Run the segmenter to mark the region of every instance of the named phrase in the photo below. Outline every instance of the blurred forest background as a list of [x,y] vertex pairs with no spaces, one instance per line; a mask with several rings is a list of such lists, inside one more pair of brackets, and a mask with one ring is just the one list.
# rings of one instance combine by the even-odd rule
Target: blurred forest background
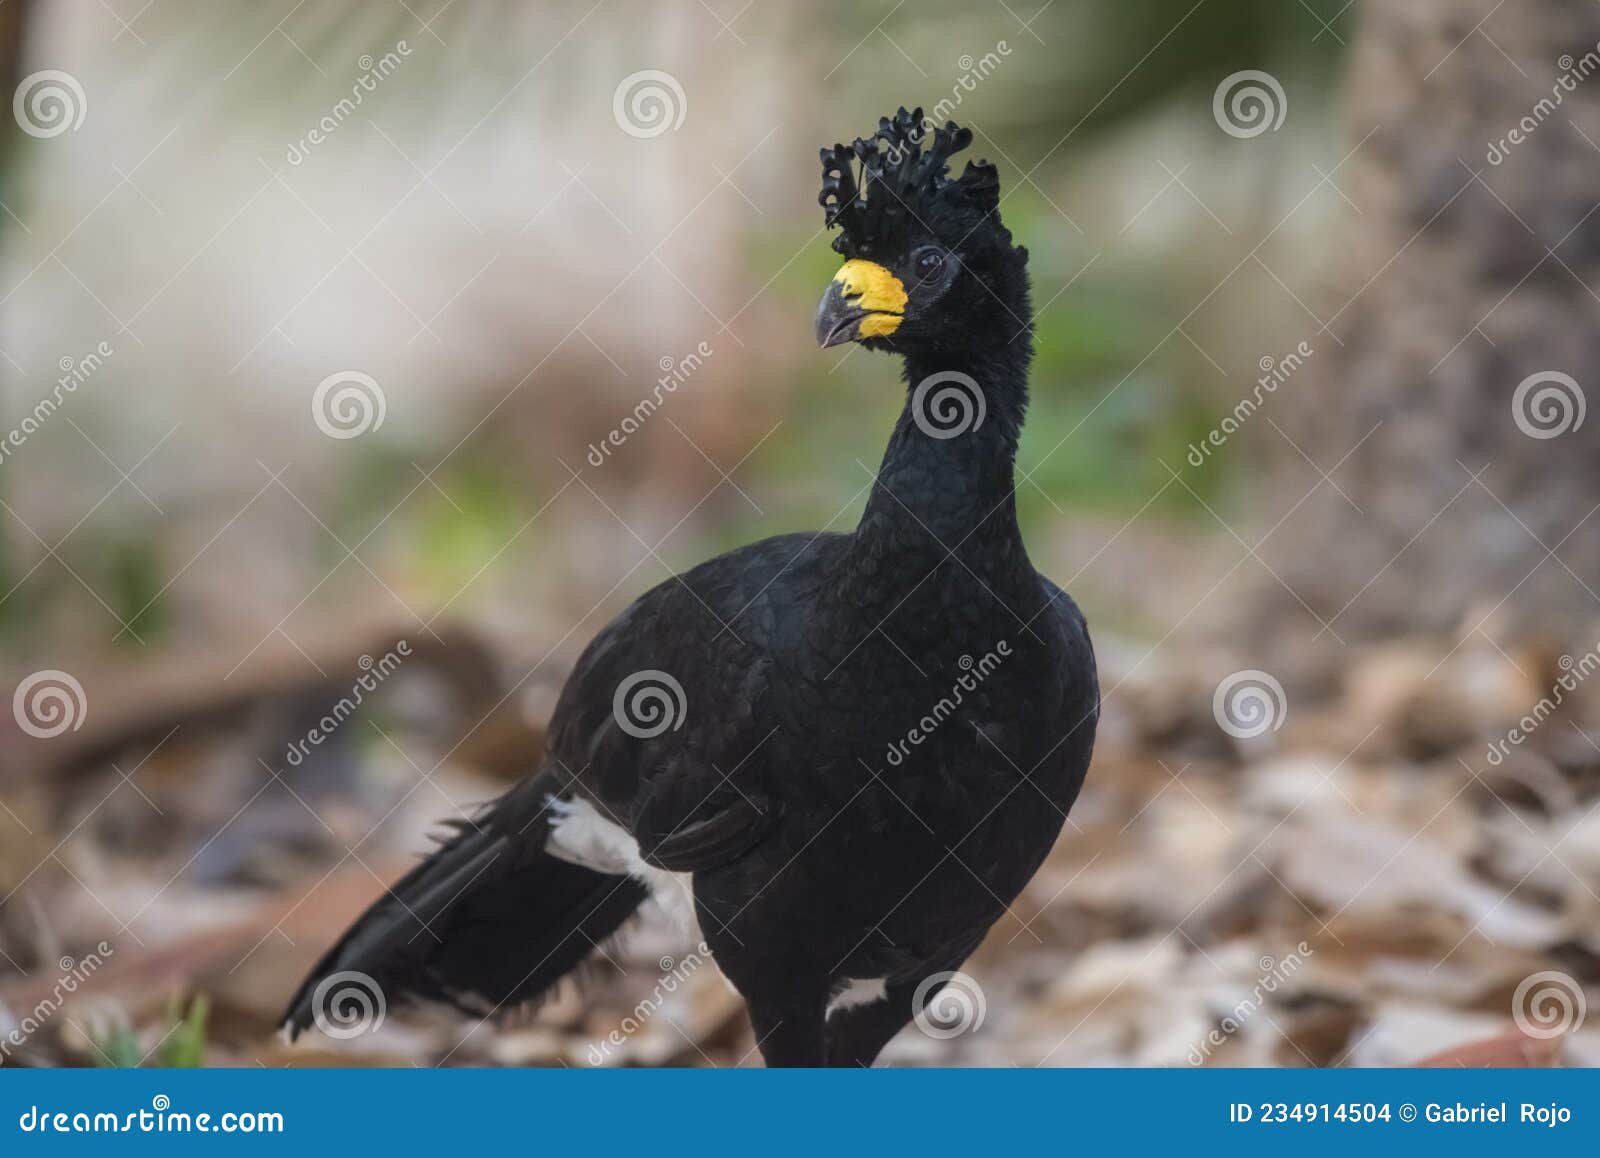
[[[714,553],[773,533],[852,526],[902,397],[888,359],[814,347],[811,313],[838,260],[822,231],[817,147],[864,133],[900,103],[949,111],[1001,171],[1004,221],[1032,253],[1038,352],[1017,497],[1031,556],[1086,609],[1101,656],[1105,714],[1095,768],[1055,856],[968,966],[987,1013],[960,1036],[902,1033],[888,1064],[1368,1065],[1425,1061],[1600,1064],[1600,1026],[1584,1020],[1600,983],[1600,698],[1583,680],[1600,664],[1600,422],[1582,420],[1600,358],[1600,6],[1556,0],[1017,0],[781,3],[776,0],[364,0],[338,3],[12,0],[0,7],[0,63],[14,111],[0,142],[0,555],[0,660],[14,711],[0,714],[0,1043],[0,1064],[754,1064],[740,1004],[669,930],[649,923],[606,953],[589,985],[503,1028],[433,1011],[390,1010],[372,1031],[279,1045],[273,1021],[299,972],[419,849],[431,825],[493,795],[535,763],[560,680],[591,635],[644,589]],[[305,738],[359,687],[360,710],[313,745]]]

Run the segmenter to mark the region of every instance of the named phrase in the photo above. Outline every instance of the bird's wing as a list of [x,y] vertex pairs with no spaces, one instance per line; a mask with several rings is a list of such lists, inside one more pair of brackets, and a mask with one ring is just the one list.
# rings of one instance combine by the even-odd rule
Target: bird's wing
[[781,633],[804,631],[808,585],[835,537],[781,536],[720,556],[650,590],[600,633],[584,652],[565,688],[552,721],[550,751],[556,762],[568,769],[573,791],[595,798],[632,833],[647,863],[680,872],[708,869],[743,856],[769,832],[779,806],[772,782],[784,745],[767,701],[775,664],[792,641]]
[[1051,611],[1067,645],[1068,685],[1086,688],[1088,717],[1097,723],[1100,709],[1098,682],[1095,657],[1085,617],[1071,597],[1061,588],[1041,573],[1039,578],[1048,599]]
[[645,863],[674,872],[690,872],[712,868],[735,860],[761,841],[775,815],[774,803],[764,792],[753,795],[740,794],[709,809],[702,808],[687,815],[669,806],[656,806],[654,796],[647,800],[635,817],[635,834]]

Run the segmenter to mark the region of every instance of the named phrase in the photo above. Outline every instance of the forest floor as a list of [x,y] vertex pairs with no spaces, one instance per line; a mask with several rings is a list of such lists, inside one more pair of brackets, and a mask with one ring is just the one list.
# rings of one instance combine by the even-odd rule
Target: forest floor
[[[1239,664],[1224,653],[1143,650],[1099,639],[1106,704],[1093,769],[1053,855],[920,1025],[906,1029],[884,1053],[885,1065],[1381,1066],[1424,1062],[1600,1065],[1600,1013],[1585,1024],[1588,1000],[1600,998],[1600,714],[1579,685],[1517,743],[1507,731],[1548,696],[1575,661],[1478,642],[1407,641],[1345,651],[1331,667],[1286,673],[1286,694],[1216,700]],[[141,711],[98,710],[99,725],[0,781],[0,1034],[7,1064],[424,1065],[759,1065],[741,1003],[706,956],[651,912],[541,1009],[492,1025],[439,1010],[386,1008],[381,1026],[346,1039],[313,1033],[288,1046],[273,1024],[296,980],[352,916],[408,865],[436,821],[493,795],[537,756],[560,673],[529,681],[462,744],[448,738],[495,687],[485,671],[516,668],[472,644],[418,657],[331,740],[285,763],[283,737],[301,734],[341,675],[320,684],[268,679],[222,696],[205,672],[185,668],[164,688],[141,687]],[[360,672],[355,656],[386,654],[377,647],[331,644],[327,672]],[[180,1022],[198,994],[208,1007],[204,1035]]]

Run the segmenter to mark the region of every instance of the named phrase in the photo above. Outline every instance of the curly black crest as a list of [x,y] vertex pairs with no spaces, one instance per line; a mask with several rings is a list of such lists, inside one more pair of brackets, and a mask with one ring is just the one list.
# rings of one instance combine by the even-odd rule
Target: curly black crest
[[987,161],[969,162],[958,179],[948,177],[948,159],[971,144],[972,132],[951,122],[933,128],[920,107],[910,112],[901,106],[893,118],[883,117],[872,137],[820,149],[824,180],[818,201],[825,209],[827,226],[842,229],[832,246],[847,258],[866,257],[899,251],[913,231],[933,232],[930,222],[945,215],[940,211],[960,207],[988,216],[998,206],[998,170]]

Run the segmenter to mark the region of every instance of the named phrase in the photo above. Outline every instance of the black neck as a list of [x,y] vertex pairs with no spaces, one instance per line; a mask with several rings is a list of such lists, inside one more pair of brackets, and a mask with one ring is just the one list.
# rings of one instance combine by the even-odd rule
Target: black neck
[[[877,563],[886,561],[913,584],[954,551],[964,559],[982,560],[985,568],[1010,566],[1017,558],[1024,561],[1014,502],[1014,460],[1026,404],[1031,345],[1026,336],[988,351],[906,357],[904,371],[908,400],[896,424],[856,534],[855,560],[875,575],[871,587],[881,587]],[[972,393],[955,374],[976,383],[982,395],[982,421],[973,427]],[[924,427],[947,431],[952,425],[965,428],[950,438],[938,438]],[[938,383],[917,399],[918,386],[935,376]],[[942,406],[938,394],[947,386],[950,391]]]

